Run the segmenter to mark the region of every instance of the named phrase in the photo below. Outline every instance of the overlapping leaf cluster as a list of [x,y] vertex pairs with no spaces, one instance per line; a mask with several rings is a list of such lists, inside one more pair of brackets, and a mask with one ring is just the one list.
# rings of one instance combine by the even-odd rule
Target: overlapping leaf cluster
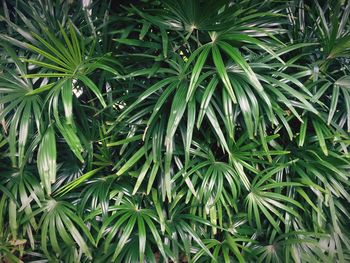
[[139,1],[122,4],[98,0],[77,2],[48,0],[20,1],[4,0],[0,12],[0,192],[0,261],[13,262],[184,262],[350,262],[349,211],[350,193],[349,180],[350,84],[349,66],[350,36],[350,1],[263,1],[191,0]]

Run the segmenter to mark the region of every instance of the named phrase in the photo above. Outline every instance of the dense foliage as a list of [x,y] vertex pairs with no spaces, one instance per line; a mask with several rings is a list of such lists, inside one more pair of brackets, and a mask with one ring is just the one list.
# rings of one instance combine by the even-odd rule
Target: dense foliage
[[85,1],[47,0],[3,0],[0,14],[0,262],[293,262],[350,262],[350,256],[350,172],[349,146],[350,118],[350,1],[342,0],[317,1],[299,0],[214,0],[114,1],[101,0]]

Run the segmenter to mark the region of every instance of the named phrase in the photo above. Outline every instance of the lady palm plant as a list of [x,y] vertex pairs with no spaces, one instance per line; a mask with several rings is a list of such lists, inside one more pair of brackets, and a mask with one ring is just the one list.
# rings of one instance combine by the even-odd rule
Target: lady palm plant
[[9,262],[340,262],[350,261],[349,160],[350,95],[349,90],[350,2],[335,0],[326,2],[297,0],[293,1],[211,1],[178,0],[127,2],[123,4],[95,0],[88,2],[35,0],[31,2],[4,0],[0,12],[0,121],[2,126],[0,136],[0,261]]

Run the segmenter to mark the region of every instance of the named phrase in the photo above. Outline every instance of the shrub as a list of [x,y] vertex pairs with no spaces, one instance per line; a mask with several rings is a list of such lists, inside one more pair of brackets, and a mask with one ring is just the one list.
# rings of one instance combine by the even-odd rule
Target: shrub
[[0,18],[0,126],[0,262],[296,262],[350,262],[349,217],[349,170],[350,95],[349,56],[350,46],[349,1],[255,1],[201,0],[127,1],[70,1],[46,0],[24,1],[4,0]]

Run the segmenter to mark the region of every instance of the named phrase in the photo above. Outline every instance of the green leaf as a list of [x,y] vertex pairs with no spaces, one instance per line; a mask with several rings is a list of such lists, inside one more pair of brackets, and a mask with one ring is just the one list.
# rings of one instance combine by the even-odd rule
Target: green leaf
[[309,118],[305,117],[303,122],[300,127],[300,131],[299,135],[298,146],[301,147],[303,146],[305,141],[307,128],[308,123],[308,119]]
[[138,176],[138,178],[134,187],[132,194],[135,195],[142,183],[146,175],[146,174],[150,167],[150,165],[152,161],[152,156],[149,156],[146,160],[146,161],[143,166]]
[[234,62],[238,64],[247,75],[251,83],[256,89],[258,92],[262,92],[264,90],[262,86],[257,77],[253,71],[237,49],[224,42],[219,42],[219,46],[231,57]]
[[318,120],[313,120],[312,122],[318,139],[320,146],[323,152],[327,157],[328,153],[328,150],[326,144],[325,137],[324,139],[324,134],[322,130],[321,125]]
[[214,130],[218,137],[223,148],[228,152],[230,152],[227,142],[221,128],[220,127],[218,120],[212,107],[209,105],[207,109],[207,110],[206,114]]
[[49,83],[51,84],[47,84],[42,86],[27,93],[26,92],[26,96],[30,96],[38,94],[47,90],[51,89],[56,83]]
[[329,126],[331,122],[335,113],[338,101],[339,93],[339,87],[336,85],[334,85],[332,94],[330,107],[328,117],[327,123]]
[[[145,147],[141,147],[124,165],[120,168],[116,174],[118,176],[122,175],[123,174],[129,169],[141,158],[145,155]],[[113,169],[114,170],[116,169],[116,165]]]
[[56,122],[56,126],[59,130],[60,132],[63,136],[66,142],[72,151],[79,160],[80,162],[84,163],[84,159],[81,153],[84,151],[84,150],[83,146],[82,146],[79,138],[74,130],[71,125],[69,125],[65,123]]
[[183,83],[181,83],[174,97],[168,122],[166,133],[165,142],[166,150],[165,173],[165,188],[167,195],[168,199],[171,199],[171,187],[170,172],[170,168],[172,156],[172,148],[173,138],[179,124],[185,111],[186,107],[186,93],[187,89],[186,85]]
[[215,45],[213,45],[212,48],[212,54],[214,63],[218,73],[225,87],[233,102],[234,103],[238,102],[237,101],[229,78],[223,61],[218,47]]
[[120,140],[116,142],[109,143],[108,142],[107,147],[112,147],[121,145],[126,144],[130,142],[132,142],[137,141],[142,139],[142,135],[136,135],[122,140]]
[[196,125],[198,129],[200,128],[201,124],[210,102],[213,94],[218,83],[218,81],[216,77],[213,77],[207,86],[201,100],[200,110],[197,119],[197,123]]
[[162,27],[161,26],[160,31],[162,39],[162,43],[163,53],[164,58],[167,58],[168,54],[168,46],[169,40],[166,30]]
[[55,133],[53,127],[54,126],[50,126],[45,133],[39,146],[38,155],[37,160],[38,158],[37,164],[40,178],[46,190],[49,195],[51,194],[51,184],[56,181],[56,161],[57,155],[56,146]]
[[136,214],[135,216],[134,214],[129,220],[126,225],[123,229],[123,232],[119,239],[118,244],[113,255],[112,260],[115,261],[118,257],[127,241],[135,225],[137,218]]
[[247,97],[244,91],[239,82],[237,82],[232,76],[231,81],[235,88],[236,95],[238,102],[239,105],[243,115],[246,126],[249,136],[250,140],[254,138],[254,124],[253,124],[251,108]]
[[62,196],[73,190],[83,183],[83,182],[87,180],[92,176],[102,169],[102,167],[90,171],[80,176],[76,179],[67,184],[62,187],[57,191],[54,194],[54,196]]
[[190,154],[190,148],[192,141],[193,131],[195,123],[196,113],[196,109],[195,100],[191,100],[188,105],[187,118],[186,141],[185,139],[185,171],[189,162]]
[[22,112],[21,120],[19,128],[18,145],[19,165],[22,166],[24,160],[23,159],[24,155],[25,147],[28,137],[29,126],[31,111],[31,101],[27,102]]
[[67,124],[73,124],[73,96],[72,83],[71,79],[67,79],[63,84],[61,90],[63,106],[64,106],[64,110],[67,121]]
[[196,85],[202,70],[204,64],[208,56],[210,50],[210,46],[206,46],[203,51],[202,51],[198,57],[196,62],[192,71],[189,87],[186,98],[186,101],[189,101],[191,97],[192,97],[195,90]]
[[143,219],[141,215],[140,214],[137,218],[138,227],[139,241],[139,256],[140,262],[144,262],[144,258],[146,243],[146,233],[145,224]]
[[172,77],[169,77],[158,82],[150,87],[138,97],[138,99],[134,102],[120,115],[118,119],[120,120],[124,117],[130,112],[138,106],[143,101],[151,95],[157,91],[161,89],[165,86],[168,85],[176,79]]
[[107,107],[107,106],[100,91],[97,86],[96,86],[94,82],[93,82],[87,77],[83,75],[78,75],[78,79],[82,81],[96,96],[99,100],[104,108]]
[[349,76],[345,76],[340,78],[333,84],[336,86],[337,86],[350,89],[350,78]]

